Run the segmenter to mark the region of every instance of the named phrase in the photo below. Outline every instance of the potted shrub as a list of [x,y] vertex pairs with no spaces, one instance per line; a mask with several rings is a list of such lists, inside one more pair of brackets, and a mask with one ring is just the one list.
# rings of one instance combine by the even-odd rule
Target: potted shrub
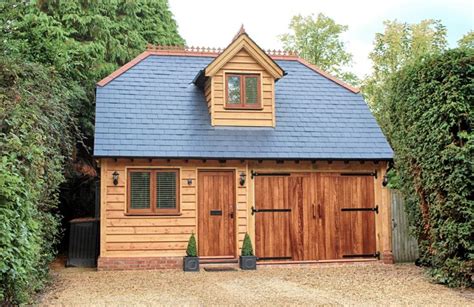
[[255,256],[254,255],[251,241],[249,236],[247,232],[244,238],[240,259],[239,264],[241,269],[244,270],[256,270],[256,263],[257,257]]
[[193,233],[189,239],[185,257],[183,257],[183,270],[189,272],[194,272],[199,271],[199,257],[197,256],[196,241],[195,237]]

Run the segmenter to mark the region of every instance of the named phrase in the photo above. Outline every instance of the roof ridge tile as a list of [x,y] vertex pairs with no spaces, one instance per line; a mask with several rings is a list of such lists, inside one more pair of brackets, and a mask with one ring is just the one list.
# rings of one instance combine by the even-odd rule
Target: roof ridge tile
[[[225,50],[223,48],[175,45],[156,45],[148,44],[147,49],[135,58],[98,82],[97,83],[98,86],[103,87],[116,78],[146,58],[151,55],[174,56],[189,56],[212,57],[216,57]],[[292,51],[272,50],[263,50],[274,60],[288,60],[297,61],[307,67],[343,87],[356,94],[361,91],[357,88],[352,86],[324,71],[315,65],[299,57],[297,53]]]

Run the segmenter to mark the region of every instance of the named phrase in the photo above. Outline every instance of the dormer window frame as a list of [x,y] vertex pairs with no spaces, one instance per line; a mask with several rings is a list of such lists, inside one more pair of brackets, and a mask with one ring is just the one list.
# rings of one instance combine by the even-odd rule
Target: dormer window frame
[[[224,98],[224,108],[228,110],[250,110],[259,111],[263,110],[263,106],[262,99],[263,94],[262,92],[263,88],[262,71],[223,71]],[[233,103],[229,103],[228,98],[228,78],[232,76],[236,76],[240,77],[240,104]],[[245,103],[246,96],[245,77],[257,77],[257,103],[253,104]]]

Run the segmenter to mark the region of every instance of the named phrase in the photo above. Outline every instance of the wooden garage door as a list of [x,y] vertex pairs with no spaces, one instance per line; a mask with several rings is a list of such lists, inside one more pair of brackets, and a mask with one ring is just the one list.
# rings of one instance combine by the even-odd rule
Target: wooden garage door
[[303,193],[309,190],[310,174],[292,174],[287,176],[258,176],[255,180],[255,215],[256,227],[255,231],[256,247],[256,256],[261,260],[302,260],[304,255],[303,232],[304,234],[303,208],[308,207],[310,198]]
[[316,203],[320,206],[320,223],[318,239],[318,260],[342,259],[372,257],[376,252],[375,224],[374,183],[374,178],[371,176],[348,176],[337,174],[314,174],[315,192]]
[[255,191],[256,255],[262,260],[268,259],[309,260],[327,260],[366,257],[370,257],[376,253],[375,239],[374,180],[372,176],[348,176],[338,173],[300,173],[283,176],[259,176],[255,178]]

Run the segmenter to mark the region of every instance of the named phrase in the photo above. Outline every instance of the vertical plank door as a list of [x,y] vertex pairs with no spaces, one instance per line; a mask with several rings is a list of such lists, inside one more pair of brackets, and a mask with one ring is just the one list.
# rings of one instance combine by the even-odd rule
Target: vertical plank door
[[304,260],[304,247],[303,238],[305,230],[304,225],[304,207],[308,206],[309,198],[305,194],[309,187],[310,175],[301,173],[284,176],[258,176],[255,180],[255,234],[256,256],[261,260]]
[[275,177],[259,176],[255,178],[255,238],[256,256],[261,260],[288,260],[292,259],[292,244],[290,236],[291,209],[288,204],[288,177]]
[[343,176],[339,174],[316,174],[316,201],[320,207],[320,227],[318,241],[318,259],[325,260],[359,258],[365,258],[372,257],[376,251],[375,222],[375,211],[371,211],[375,207],[374,200],[374,178],[371,176]]
[[235,238],[235,196],[234,171],[198,171],[198,246],[199,256],[206,257],[222,257],[235,256],[236,247]]
[[375,208],[374,191],[374,176],[353,176],[347,177],[341,176],[339,179],[341,188],[340,193],[340,201],[341,235],[340,239],[342,258],[364,258],[373,256],[376,252],[375,211],[372,210]]

